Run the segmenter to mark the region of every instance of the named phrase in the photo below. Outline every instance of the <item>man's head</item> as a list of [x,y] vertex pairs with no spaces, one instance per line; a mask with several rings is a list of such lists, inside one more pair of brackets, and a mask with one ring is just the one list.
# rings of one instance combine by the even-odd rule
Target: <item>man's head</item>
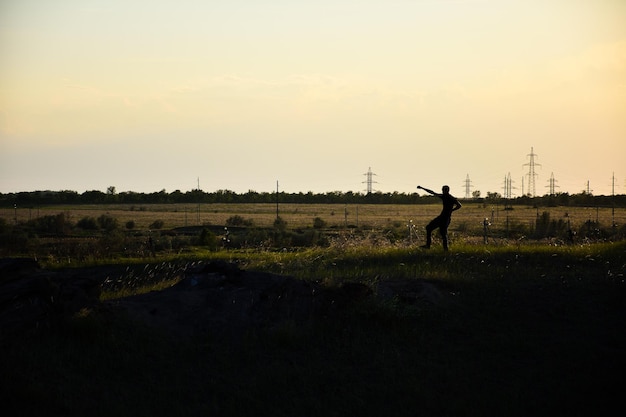
[[442,187],[442,191],[444,194],[448,194],[450,189],[449,186],[445,185]]

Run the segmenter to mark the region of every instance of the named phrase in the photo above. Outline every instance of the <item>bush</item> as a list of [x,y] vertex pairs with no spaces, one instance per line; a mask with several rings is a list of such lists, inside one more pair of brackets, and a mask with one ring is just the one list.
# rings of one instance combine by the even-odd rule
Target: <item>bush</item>
[[126,245],[125,235],[122,232],[111,229],[108,233],[98,240],[99,251],[103,256],[108,257],[112,257],[118,254],[123,252]]
[[101,229],[108,231],[106,232],[110,232],[114,230],[118,227],[118,223],[117,219],[109,215],[104,214],[99,217],[98,216],[97,222]]
[[238,215],[236,215],[229,217],[226,221],[226,225],[229,226],[239,226],[243,225],[244,222],[244,218],[242,216]]
[[149,227],[149,228],[154,229],[159,229],[163,228],[164,224],[165,223],[161,220],[156,220],[150,224]]
[[285,232],[287,228],[287,222],[280,217],[277,217],[273,224],[273,226],[277,231],[281,232]]
[[131,220],[129,221],[127,221],[125,227],[129,230],[131,230],[135,228],[135,222]]
[[71,228],[71,223],[68,221],[69,217],[64,213],[60,213],[56,215],[49,215],[37,218],[29,222],[29,225],[33,227],[37,232],[44,233],[60,235],[64,235],[68,233]]
[[321,229],[326,227],[328,223],[319,217],[316,217],[313,221],[313,227],[316,229]]
[[226,225],[229,226],[246,226],[248,227],[253,226],[254,223],[252,219],[245,219],[241,216],[239,215],[235,215],[230,217],[226,220]]
[[217,250],[218,244],[218,239],[216,235],[212,232],[205,228],[203,228],[198,239],[198,245],[203,246],[208,246],[209,250],[213,251]]
[[92,217],[86,216],[88,217],[84,217],[78,221],[76,225],[80,228],[84,230],[97,230],[98,228],[98,224],[97,220],[93,217]]

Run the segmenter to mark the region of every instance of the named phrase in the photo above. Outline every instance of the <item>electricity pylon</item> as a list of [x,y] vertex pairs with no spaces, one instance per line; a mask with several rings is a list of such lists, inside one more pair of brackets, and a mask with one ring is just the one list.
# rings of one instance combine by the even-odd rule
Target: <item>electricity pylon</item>
[[362,174],[366,176],[366,181],[363,182],[367,184],[367,188],[366,190],[367,194],[371,194],[374,190],[373,189],[373,184],[377,181],[373,181],[372,177],[377,174],[372,173],[371,168],[372,167],[369,167],[368,172],[364,174]]
[[465,194],[465,199],[469,199],[471,196],[471,194],[470,189],[472,188],[471,183],[469,176],[469,174],[466,174],[466,178],[464,182]]
[[556,184],[557,180],[555,180],[554,175],[555,174],[551,173],[551,176],[549,180],[548,179],[549,185],[546,187],[549,187],[549,195],[552,196],[556,194],[555,189],[560,187],[557,185]]
[[536,177],[539,175],[535,173],[535,166],[542,166],[539,164],[535,163],[534,158],[539,156],[534,153],[533,147],[531,147],[531,153],[527,155],[530,158],[529,163],[523,165],[525,166],[528,165],[529,167],[529,171],[527,175],[529,180],[528,183],[528,194],[532,197],[536,196],[535,181]]

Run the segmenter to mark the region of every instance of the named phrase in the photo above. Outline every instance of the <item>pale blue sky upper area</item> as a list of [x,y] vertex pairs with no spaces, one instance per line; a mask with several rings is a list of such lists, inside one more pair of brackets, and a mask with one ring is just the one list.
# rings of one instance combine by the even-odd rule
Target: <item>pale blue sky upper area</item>
[[620,0],[468,0],[200,1],[0,0],[0,192],[47,189],[104,190],[111,184],[121,191],[190,190],[200,176],[203,190],[270,191],[279,179],[288,192],[363,191],[366,170],[371,166],[381,191],[413,192],[417,183],[434,188],[448,182],[456,195],[463,195],[462,184],[468,174],[475,190],[502,192],[504,177],[510,172],[517,188],[514,194],[520,195],[531,147],[538,156],[537,194],[544,194],[552,171],[562,192],[577,193],[589,182],[595,193],[609,193],[613,171],[622,194],[626,177],[626,4]]

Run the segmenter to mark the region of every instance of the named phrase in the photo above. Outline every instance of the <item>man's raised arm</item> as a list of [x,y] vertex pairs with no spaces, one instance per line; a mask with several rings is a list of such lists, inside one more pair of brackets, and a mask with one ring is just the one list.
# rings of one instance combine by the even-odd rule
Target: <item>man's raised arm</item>
[[433,195],[437,195],[438,194],[433,191],[429,189],[423,187],[419,185],[418,184],[417,189],[421,189]]

